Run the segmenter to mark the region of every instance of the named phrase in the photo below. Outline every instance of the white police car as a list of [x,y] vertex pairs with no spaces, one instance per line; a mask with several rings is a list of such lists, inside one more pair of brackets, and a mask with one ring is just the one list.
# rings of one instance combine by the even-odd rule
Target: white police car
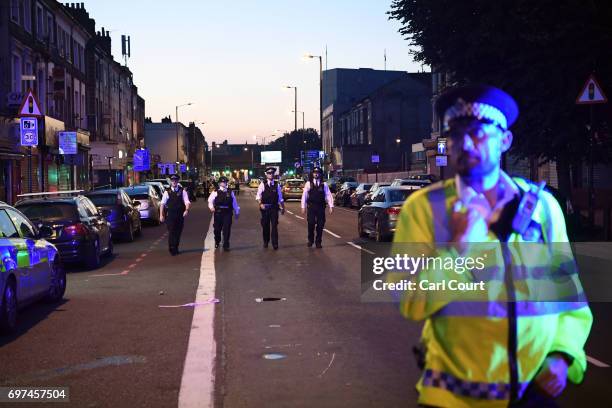
[[17,327],[17,317],[18,309],[29,304],[42,299],[52,302],[57,302],[63,298],[66,287],[66,274],[61,264],[58,252],[55,246],[44,239],[51,236],[53,232],[49,227],[36,228],[21,212],[3,202],[0,202],[0,331],[7,334]]

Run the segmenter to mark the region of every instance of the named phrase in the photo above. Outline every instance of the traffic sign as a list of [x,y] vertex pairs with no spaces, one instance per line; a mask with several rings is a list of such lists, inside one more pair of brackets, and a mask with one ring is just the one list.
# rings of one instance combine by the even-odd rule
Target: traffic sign
[[18,111],[18,116],[41,116],[39,117],[45,116],[41,112],[40,105],[32,91],[33,90],[29,90],[22,102],[21,106]]
[[601,87],[598,83],[593,75],[591,75],[586,82],[576,101],[576,104],[598,104],[607,103],[608,100]]
[[68,155],[77,154],[77,132],[59,132],[58,135],[59,149],[59,153],[63,155]]
[[436,158],[436,166],[440,167],[444,167],[447,166],[447,157],[449,156],[445,156],[437,155]]
[[150,171],[150,157],[148,149],[139,149],[134,152],[133,160],[134,164],[134,171]]
[[371,158],[371,163],[380,163],[380,156],[378,155],[372,155]]
[[37,119],[33,117],[21,117],[20,120],[20,124],[21,146],[38,146],[38,134]]
[[440,155],[445,155],[446,153],[447,146],[446,145],[446,139],[444,138],[439,138],[437,142],[437,153]]

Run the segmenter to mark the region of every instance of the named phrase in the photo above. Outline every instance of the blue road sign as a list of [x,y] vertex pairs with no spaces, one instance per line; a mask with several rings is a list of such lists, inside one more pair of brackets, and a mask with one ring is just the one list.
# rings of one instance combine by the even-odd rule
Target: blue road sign
[[64,155],[68,155],[77,154],[77,132],[59,132],[58,135],[59,146],[59,150],[60,154]]
[[139,149],[134,152],[133,160],[134,164],[134,171],[150,171],[150,157],[148,149]]
[[37,119],[33,117],[21,117],[20,120],[20,124],[21,146],[38,146],[38,134]]

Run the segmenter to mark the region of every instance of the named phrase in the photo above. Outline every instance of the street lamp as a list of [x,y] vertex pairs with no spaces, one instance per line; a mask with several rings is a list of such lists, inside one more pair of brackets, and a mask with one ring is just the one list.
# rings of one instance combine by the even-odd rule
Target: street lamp
[[175,116],[176,122],[175,126],[176,132],[176,161],[178,164],[179,160],[179,144],[178,127],[179,123],[178,116],[178,110],[180,107],[189,106],[193,104],[194,103],[189,102],[189,103],[178,105],[175,108]]
[[296,86],[292,86],[286,85],[285,88],[292,89],[294,89],[294,130],[297,131],[297,88]]
[[[304,117],[305,115],[303,111],[297,111],[298,112],[296,113],[301,113],[302,117],[302,129],[305,129],[304,122],[305,124],[304,119]],[[291,112],[293,113],[296,112],[296,111],[292,110]]]
[[395,140],[396,142],[397,148],[400,149],[400,156],[401,166],[400,168],[402,172],[404,169],[404,152],[400,148],[401,139],[400,138],[396,138]]
[[316,58],[320,59],[319,60],[319,65],[320,69],[319,76],[320,106],[320,125],[319,134],[321,138],[322,136],[322,117],[323,119],[322,110],[323,99],[322,82],[323,77],[322,62],[322,56],[309,54],[307,54],[303,57],[311,59]]

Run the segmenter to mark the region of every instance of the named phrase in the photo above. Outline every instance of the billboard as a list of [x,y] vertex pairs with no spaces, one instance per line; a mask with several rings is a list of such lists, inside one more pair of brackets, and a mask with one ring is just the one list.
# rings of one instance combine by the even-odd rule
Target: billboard
[[150,171],[150,158],[148,149],[139,149],[134,152],[133,159],[134,167],[134,171]]
[[77,132],[59,132],[58,137],[59,149],[59,153],[63,155],[77,154]]
[[277,163],[281,163],[282,161],[282,152],[280,151],[262,151],[261,154],[261,164]]

